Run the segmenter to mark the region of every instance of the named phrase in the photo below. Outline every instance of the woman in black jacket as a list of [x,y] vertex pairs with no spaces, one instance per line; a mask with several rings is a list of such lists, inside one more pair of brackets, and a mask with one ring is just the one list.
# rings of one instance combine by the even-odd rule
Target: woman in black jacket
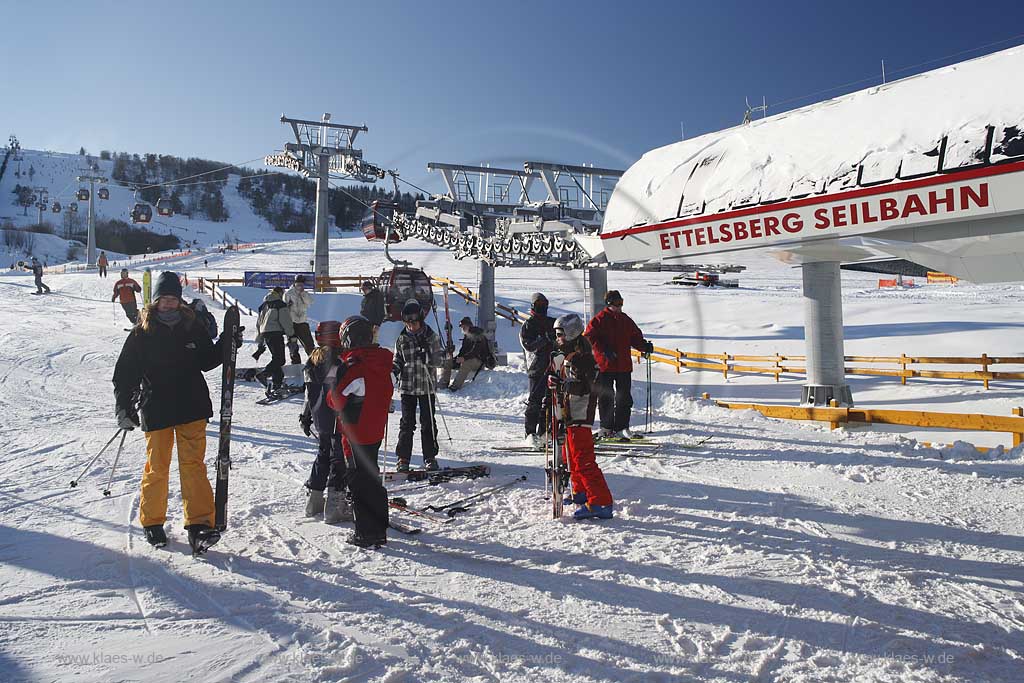
[[205,327],[196,320],[195,314],[181,299],[182,289],[178,274],[164,271],[158,278],[153,293],[153,303],[147,305],[139,315],[139,322],[126,339],[115,368],[113,379],[118,426],[129,431],[140,426],[146,437],[147,461],[141,483],[140,520],[148,541],[157,548],[166,545],[167,539],[163,526],[166,520],[169,470],[172,448],[177,443],[179,468],[185,523],[193,550],[201,552],[219,540],[219,534],[214,528],[214,499],[204,460],[206,448],[206,423],[213,413],[208,387],[202,373],[218,367],[222,361],[222,344],[228,343],[224,335],[214,345]]

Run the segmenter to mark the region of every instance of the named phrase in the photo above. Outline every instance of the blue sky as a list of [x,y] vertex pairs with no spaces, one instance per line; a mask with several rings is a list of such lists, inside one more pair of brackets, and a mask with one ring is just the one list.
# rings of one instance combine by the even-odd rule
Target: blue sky
[[9,27],[0,38],[0,135],[17,134],[25,147],[74,151],[80,148],[169,153],[239,163],[262,157],[288,140],[279,115],[314,118],[329,110],[336,122],[365,123],[370,129],[360,140],[367,159],[399,170],[412,181],[427,182],[426,161],[518,165],[524,158],[625,167],[647,150],[678,140],[682,120],[688,137],[734,125],[742,119],[745,96],[776,112],[869,86],[880,79],[880,59],[894,78],[1024,43],[1024,2],[861,2],[534,2],[245,2],[89,3],[0,1],[0,11]]

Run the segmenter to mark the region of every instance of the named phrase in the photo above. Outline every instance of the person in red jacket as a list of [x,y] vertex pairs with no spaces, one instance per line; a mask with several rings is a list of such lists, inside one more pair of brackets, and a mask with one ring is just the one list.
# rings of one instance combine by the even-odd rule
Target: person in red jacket
[[596,369],[591,346],[582,335],[584,322],[575,314],[560,316],[554,323],[556,349],[552,354],[549,368],[547,385],[553,393],[552,411],[565,428],[565,450],[568,462],[573,494],[563,502],[580,506],[573,514],[576,519],[609,519],[613,517],[613,500],[602,471],[596,461],[591,427],[595,411],[593,385]]
[[379,547],[385,544],[388,524],[388,506],[387,493],[381,481],[378,463],[378,453],[383,440],[394,389],[391,377],[393,353],[372,342],[373,328],[367,319],[357,315],[348,317],[342,324],[339,333],[342,349],[331,389],[327,395],[327,404],[337,412],[337,430],[342,436],[342,445],[346,461],[347,482],[352,498],[352,506],[355,519],[355,532],[347,539],[348,543],[361,547]]
[[136,293],[140,293],[142,290],[138,282],[129,277],[129,271],[123,268],[120,272],[121,278],[114,284],[113,291],[112,301],[119,299],[126,315],[133,325],[136,324],[138,317],[138,310],[136,297]]
[[633,367],[630,349],[634,348],[646,354],[653,352],[653,344],[645,339],[641,331],[632,319],[622,312],[623,298],[617,290],[609,290],[605,298],[605,307],[590,321],[584,334],[591,344],[599,371],[597,382],[599,386],[598,410],[600,417],[600,428],[597,438],[633,437],[629,430],[630,416],[633,403],[631,393],[631,375]]

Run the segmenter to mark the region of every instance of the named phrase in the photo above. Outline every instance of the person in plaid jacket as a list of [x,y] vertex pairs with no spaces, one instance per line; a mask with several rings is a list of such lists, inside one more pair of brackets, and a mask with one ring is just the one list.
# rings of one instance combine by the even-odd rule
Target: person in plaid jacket
[[425,323],[422,308],[416,300],[409,299],[403,307],[402,316],[405,327],[396,341],[392,371],[395,388],[401,395],[402,412],[396,453],[398,460],[397,471],[406,473],[409,469],[418,407],[424,466],[426,470],[437,470],[437,427],[434,415],[436,403],[436,371],[443,365],[443,354],[439,336]]

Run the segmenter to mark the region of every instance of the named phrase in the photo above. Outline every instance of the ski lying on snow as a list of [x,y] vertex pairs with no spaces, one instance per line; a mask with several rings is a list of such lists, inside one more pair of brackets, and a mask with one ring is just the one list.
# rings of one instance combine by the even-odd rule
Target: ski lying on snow
[[304,387],[298,387],[286,386],[285,388],[256,401],[257,405],[270,405],[279,402],[304,391]]
[[412,526],[396,520],[389,519],[388,526],[393,530],[408,535],[415,535],[422,532],[422,528]]
[[403,498],[396,498],[394,499],[389,499],[388,505],[392,509],[439,524],[443,524],[451,522],[455,518],[410,507]]
[[407,472],[397,472],[391,471],[382,473],[383,482],[399,481],[440,483],[457,479],[474,479],[490,475],[490,468],[486,465],[473,465],[461,467],[447,467],[436,470],[411,470]]

